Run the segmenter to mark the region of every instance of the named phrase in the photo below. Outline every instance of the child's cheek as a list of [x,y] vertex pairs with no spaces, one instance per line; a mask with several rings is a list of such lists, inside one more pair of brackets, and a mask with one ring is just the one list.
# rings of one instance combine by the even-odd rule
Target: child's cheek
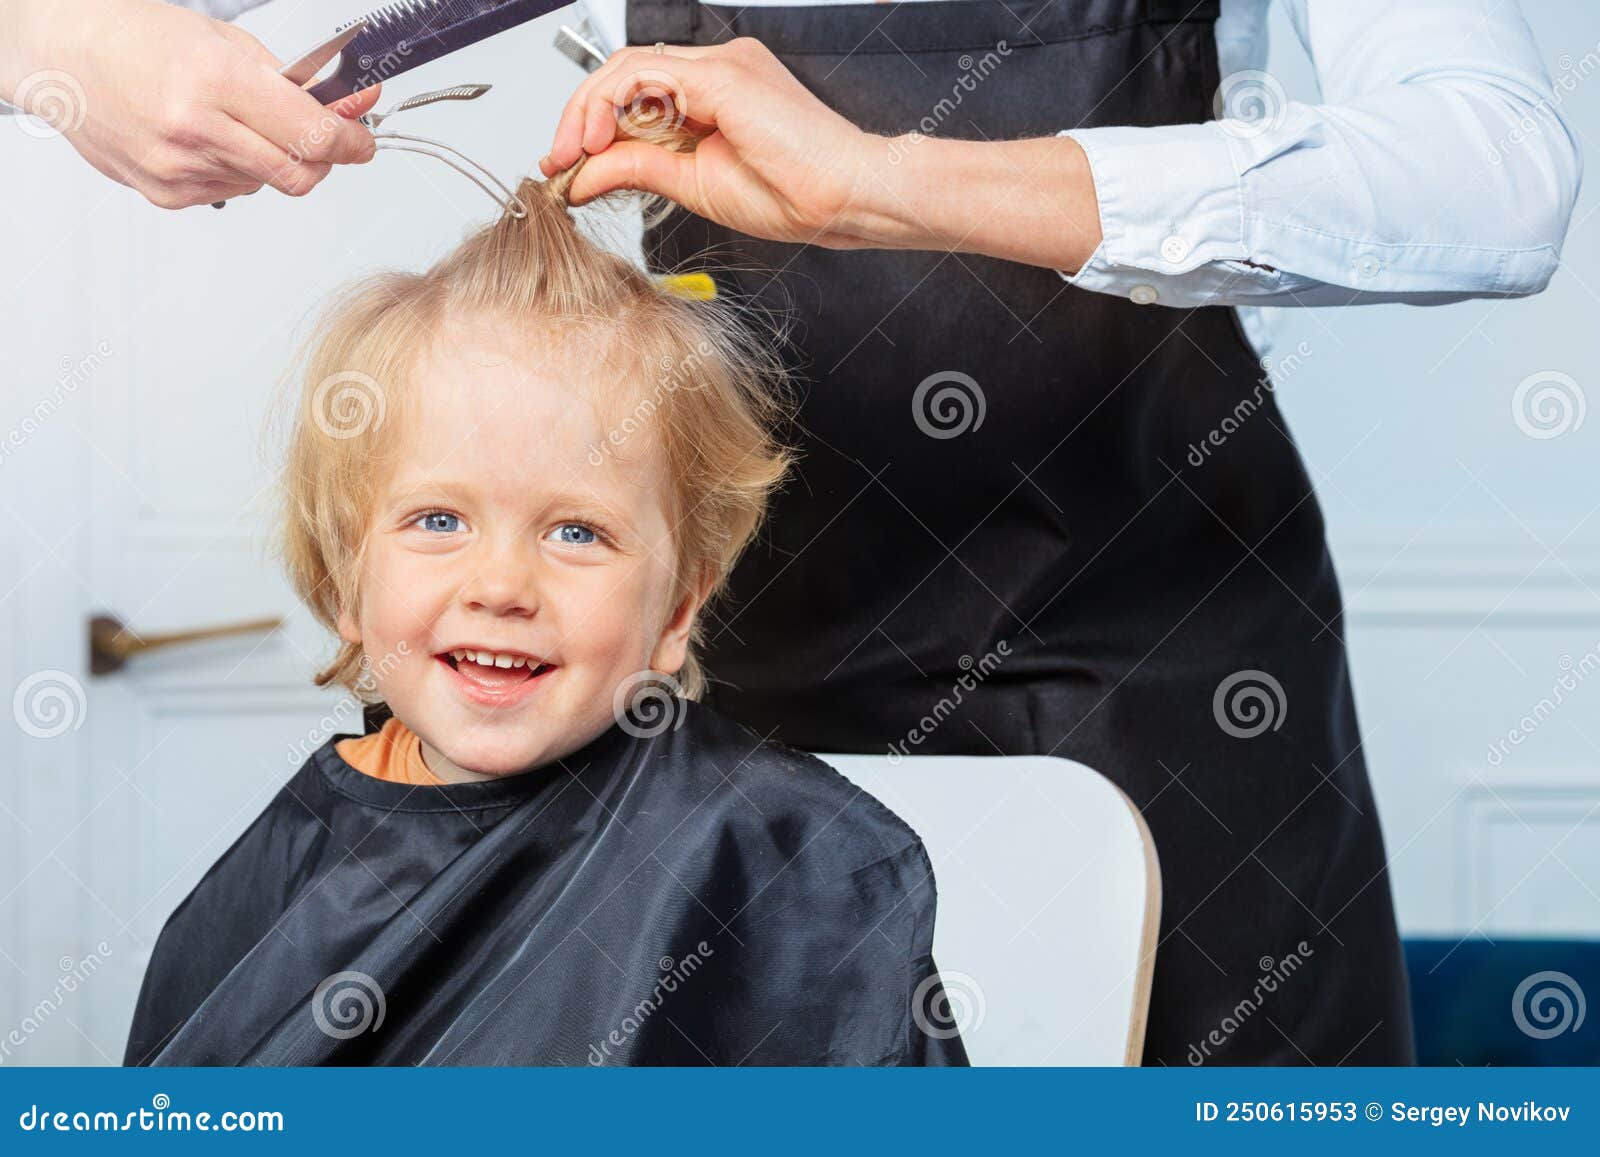
[[374,552],[365,608],[363,647],[374,664],[381,664],[380,680],[387,677],[416,678],[432,657],[427,641],[427,626],[438,614],[430,592],[439,580],[424,563],[428,560],[408,557],[401,551]]
[[638,655],[647,653],[648,614],[642,598],[637,564],[630,560],[625,565],[584,567],[581,574],[564,576],[561,582],[548,587],[543,607],[556,621],[561,645],[572,658],[579,654],[608,666],[638,669]]

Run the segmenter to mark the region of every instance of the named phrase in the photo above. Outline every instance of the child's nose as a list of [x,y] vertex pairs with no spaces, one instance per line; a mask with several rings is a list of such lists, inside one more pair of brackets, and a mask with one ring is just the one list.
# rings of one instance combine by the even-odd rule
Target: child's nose
[[534,614],[540,605],[534,566],[511,549],[485,553],[475,561],[461,591],[461,599],[470,609],[480,609],[499,614]]

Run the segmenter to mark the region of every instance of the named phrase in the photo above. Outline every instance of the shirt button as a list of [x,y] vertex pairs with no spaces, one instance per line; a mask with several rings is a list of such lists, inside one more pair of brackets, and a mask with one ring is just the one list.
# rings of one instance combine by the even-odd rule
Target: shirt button
[[1141,305],[1153,304],[1158,298],[1158,291],[1152,285],[1137,285],[1130,290],[1130,298],[1133,303]]
[[1167,237],[1161,244],[1161,254],[1168,263],[1177,264],[1183,261],[1188,255],[1190,251],[1190,246],[1183,238],[1176,235]]
[[1364,280],[1374,278],[1381,271],[1381,263],[1375,255],[1366,254],[1359,257],[1354,264],[1358,277]]

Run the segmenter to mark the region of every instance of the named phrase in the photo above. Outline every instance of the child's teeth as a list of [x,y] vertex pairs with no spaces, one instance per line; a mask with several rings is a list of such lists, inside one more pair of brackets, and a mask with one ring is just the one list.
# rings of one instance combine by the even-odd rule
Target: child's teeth
[[505,669],[525,667],[531,669],[536,669],[538,665],[535,661],[524,656],[504,654],[468,649],[457,649],[449,652],[457,662],[468,661],[481,665]]

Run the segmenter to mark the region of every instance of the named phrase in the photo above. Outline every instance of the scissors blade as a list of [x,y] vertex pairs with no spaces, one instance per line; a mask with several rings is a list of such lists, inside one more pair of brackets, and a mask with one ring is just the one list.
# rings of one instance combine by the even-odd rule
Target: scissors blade
[[280,75],[303,87],[310,83],[324,67],[348,46],[350,42],[366,28],[367,22],[364,17],[337,32],[280,69]]

